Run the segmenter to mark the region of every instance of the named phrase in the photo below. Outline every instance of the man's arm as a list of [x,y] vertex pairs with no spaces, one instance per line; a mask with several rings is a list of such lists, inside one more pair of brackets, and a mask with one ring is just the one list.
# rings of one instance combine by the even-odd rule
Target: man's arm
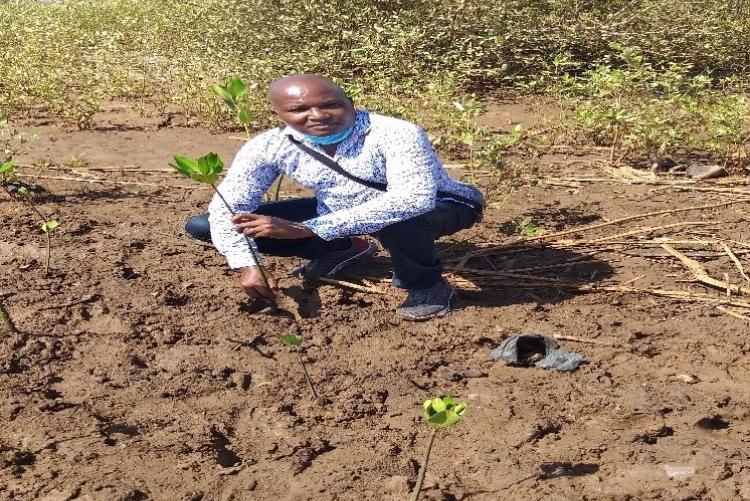
[[[268,138],[261,135],[246,143],[236,155],[224,179],[217,188],[235,213],[252,212],[259,206],[263,195],[270,186],[278,173],[276,166],[266,156]],[[209,220],[213,244],[222,255],[224,255],[230,268],[237,269],[258,265],[249,251],[245,237],[236,231],[231,213],[218,196],[215,194],[209,206]],[[255,243],[251,241],[256,250]]]
[[387,191],[363,204],[337,211],[306,221],[305,225],[322,238],[328,240],[350,235],[375,233],[384,227],[428,212],[434,208],[437,189],[436,174],[439,162],[424,131],[420,128],[412,125],[405,129],[400,129],[393,138],[389,138],[382,147],[386,163]]

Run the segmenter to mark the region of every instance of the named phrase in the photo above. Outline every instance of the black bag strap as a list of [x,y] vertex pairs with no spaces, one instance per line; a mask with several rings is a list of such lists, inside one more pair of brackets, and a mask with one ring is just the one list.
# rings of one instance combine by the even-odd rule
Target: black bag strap
[[[367,187],[383,192],[387,191],[387,184],[379,182],[362,179],[344,170],[338,163],[328,156],[307,146],[292,135],[287,135],[290,141],[300,149],[314,158],[335,172],[350,180]],[[480,214],[483,212],[484,206],[477,201],[452,193],[441,191],[437,192],[438,197],[449,198],[468,205],[477,210]]]
[[338,163],[328,156],[317,151],[307,146],[291,135],[286,136],[300,149],[328,167],[335,172],[345,177],[350,180],[379,191],[387,191],[387,184],[374,181],[365,180],[353,175],[342,168]]

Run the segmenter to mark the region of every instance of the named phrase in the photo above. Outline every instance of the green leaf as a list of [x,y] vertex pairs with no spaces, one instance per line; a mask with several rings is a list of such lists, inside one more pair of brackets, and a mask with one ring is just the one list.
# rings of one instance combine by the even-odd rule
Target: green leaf
[[446,406],[442,399],[440,398],[434,398],[432,401],[432,408],[435,412],[439,413],[446,410]]
[[21,186],[16,192],[16,193],[19,197],[24,198],[28,196],[29,195],[29,191],[27,187]]
[[244,125],[247,125],[251,123],[252,119],[252,115],[250,110],[248,107],[244,107],[239,110],[239,111],[237,116],[239,121]]
[[47,220],[49,221],[45,221],[41,226],[41,230],[45,233],[48,233],[53,231],[57,228],[59,227],[59,222],[55,220]]
[[279,338],[282,344],[289,347],[299,347],[303,341],[303,337],[301,336],[291,334],[289,335],[284,335]]
[[218,84],[213,84],[211,87],[212,92],[219,97],[226,101],[226,100],[233,101],[234,96],[224,87]]
[[192,173],[196,172],[198,168],[198,162],[186,156],[173,156],[174,160],[176,164],[172,166],[179,172],[187,177],[190,177]]
[[1,163],[0,164],[0,174],[12,173],[15,167],[15,162],[13,160]]
[[177,171],[193,180],[203,183],[209,184],[213,184],[218,180],[218,175],[222,172],[224,164],[218,154],[212,152],[195,160],[185,156],[173,156],[176,165],[172,165]]
[[431,426],[439,428],[443,428],[451,426],[459,421],[464,416],[468,406],[464,403],[455,404],[453,399],[448,396],[444,396],[425,401],[423,405],[424,417]]
[[236,100],[236,99],[244,94],[246,90],[246,85],[239,77],[233,77],[229,79],[227,84],[226,89],[231,96]]

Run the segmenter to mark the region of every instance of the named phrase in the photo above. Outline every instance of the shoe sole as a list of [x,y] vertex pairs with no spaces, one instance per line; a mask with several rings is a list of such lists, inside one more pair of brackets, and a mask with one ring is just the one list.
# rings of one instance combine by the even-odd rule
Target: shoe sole
[[444,309],[434,314],[428,316],[424,316],[418,317],[414,316],[398,315],[403,318],[410,321],[424,321],[436,318],[440,318],[446,316],[451,310],[451,304],[456,294],[455,290],[452,290],[448,302],[448,306]]
[[367,256],[374,254],[377,250],[376,246],[370,242],[368,242],[368,246],[366,249],[359,253],[338,264],[338,265],[325,275],[320,275],[323,277],[331,277],[346,266],[353,261],[362,257]]

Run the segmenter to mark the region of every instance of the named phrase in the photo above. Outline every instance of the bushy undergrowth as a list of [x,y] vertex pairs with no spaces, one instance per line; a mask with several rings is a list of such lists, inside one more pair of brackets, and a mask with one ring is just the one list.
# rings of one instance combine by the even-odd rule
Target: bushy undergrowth
[[0,114],[15,117],[45,115],[89,126],[92,115],[106,100],[121,99],[137,103],[146,114],[174,108],[186,114],[196,123],[230,127],[235,123],[208,90],[209,85],[237,75],[249,84],[244,103],[255,111],[253,127],[266,127],[272,120],[265,99],[265,86],[275,78],[295,72],[315,72],[329,75],[341,83],[359,104],[374,110],[427,122],[440,147],[451,152],[475,152],[478,158],[491,158],[507,146],[494,143],[467,125],[479,108],[477,97],[500,87],[536,92],[556,91],[563,78],[574,79],[582,92],[594,92],[595,78],[603,79],[603,68],[628,70],[628,62],[612,58],[614,44],[635,49],[652,71],[681,71],[685,79],[742,75],[750,66],[750,3],[746,0],[576,0],[509,0],[501,3],[482,0],[284,0],[196,0],[185,2],[166,0],[60,0],[50,3],[17,0],[0,4]]
[[[667,157],[686,156],[697,152],[725,165],[745,166],[748,162],[747,144],[750,139],[750,101],[745,95],[725,90],[722,80],[716,80],[705,74],[693,74],[691,64],[671,62],[659,69],[646,61],[641,53],[632,49],[615,47],[619,52],[612,60],[576,77],[566,73],[558,81],[557,92],[570,99],[574,113],[566,123],[569,127],[569,136],[580,142],[593,143],[610,147],[613,163],[646,161],[651,162]],[[560,66],[570,65],[561,58]]]

